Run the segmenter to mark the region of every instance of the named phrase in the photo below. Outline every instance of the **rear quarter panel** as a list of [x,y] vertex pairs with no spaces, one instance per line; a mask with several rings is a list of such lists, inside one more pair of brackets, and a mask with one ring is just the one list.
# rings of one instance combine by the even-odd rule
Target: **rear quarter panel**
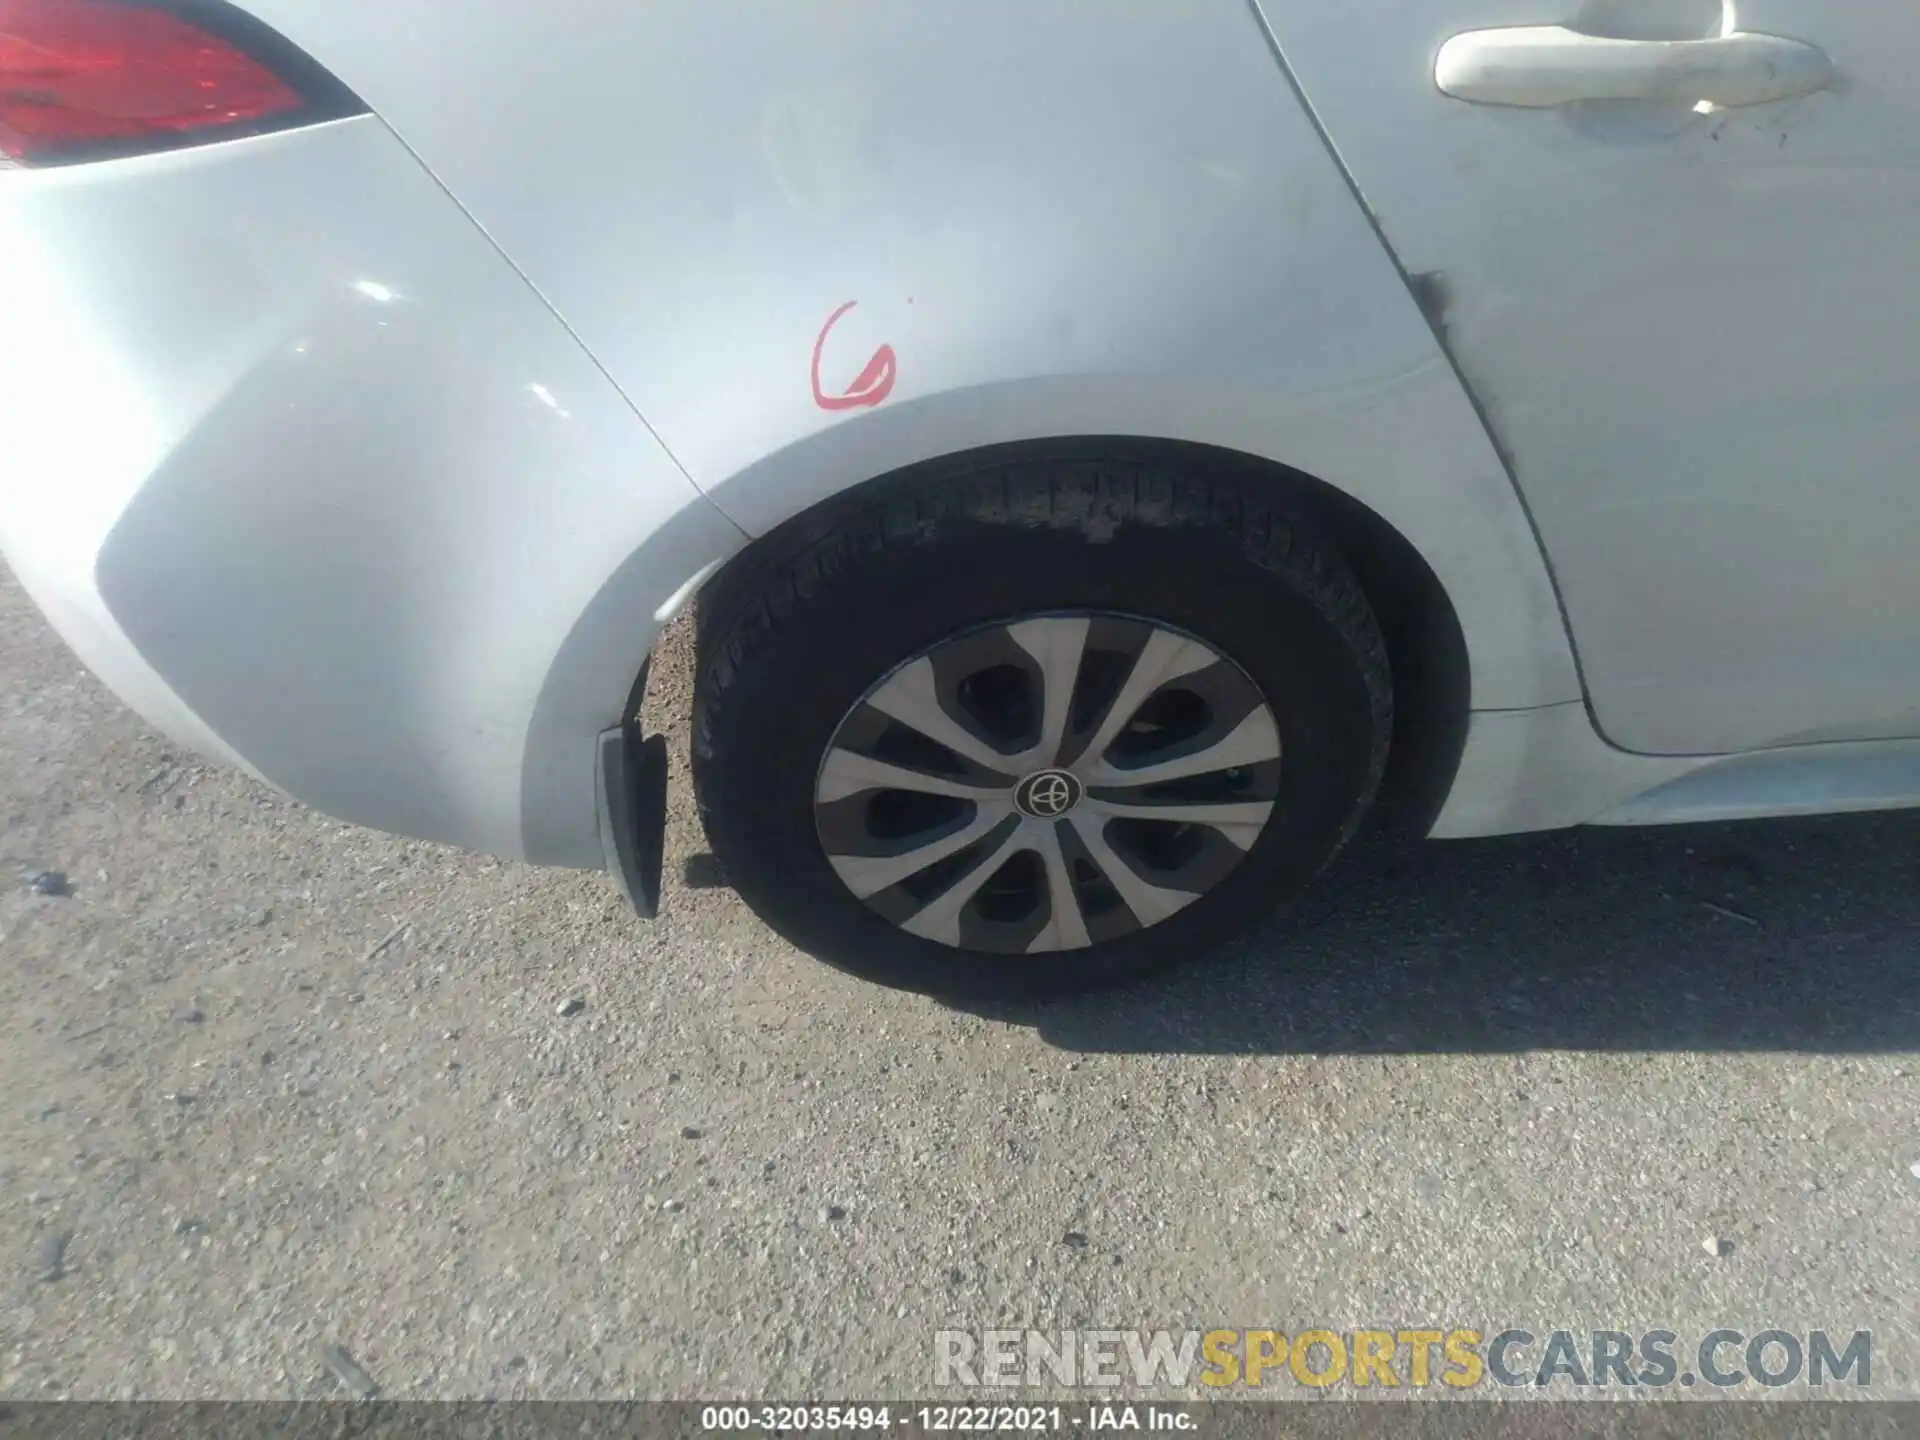
[[[1578,697],[1577,678],[1537,546],[1495,452],[1400,278],[1281,70],[1256,15],[1240,0],[941,0],[764,6],[747,0],[681,0],[625,8],[574,0],[530,6],[505,0],[252,0],[252,6],[366,97],[562,314],[696,482],[748,532],[759,533],[834,492],[903,464],[987,443],[1065,434],[1133,434],[1205,441],[1282,461],[1346,490],[1381,513],[1424,553],[1452,595],[1469,640],[1476,707],[1526,707]],[[832,409],[884,344],[893,351],[892,384],[876,404]]]
[[[672,0],[640,6],[510,0],[250,0],[252,8],[335,70],[388,121],[563,315],[693,478],[739,525],[756,534],[836,491],[902,465],[981,444],[1067,434],[1128,434],[1203,441],[1279,460],[1344,489],[1381,513],[1422,551],[1450,591],[1469,641],[1476,708],[1526,707],[1577,698],[1579,684],[1538,547],[1499,460],[1428,328],[1243,0],[852,0],[770,7],[751,0]],[[876,404],[832,409],[884,344],[893,350],[892,384]]]

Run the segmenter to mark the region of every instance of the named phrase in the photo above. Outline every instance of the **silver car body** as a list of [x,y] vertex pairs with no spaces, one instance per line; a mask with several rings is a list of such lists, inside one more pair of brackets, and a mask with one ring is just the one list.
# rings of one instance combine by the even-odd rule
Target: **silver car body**
[[1434,51],[1457,31],[1567,20],[1549,0],[1271,0],[991,0],[812,4],[249,0],[246,6],[342,79],[373,112],[304,129],[132,159],[0,177],[0,550],[77,652],[155,725],[342,819],[545,864],[601,866],[595,738],[619,722],[658,631],[748,541],[856,483],[977,446],[1067,436],[1138,436],[1226,448],[1302,470],[1367,506],[1424,556],[1457,613],[1470,659],[1471,724],[1437,835],[1920,803],[1920,518],[1907,465],[1920,448],[1920,350],[1911,345],[1912,147],[1916,21],[1896,8],[1743,0],[1740,21],[1824,44],[1847,85],[1751,111],[1647,117],[1465,105],[1433,88]]

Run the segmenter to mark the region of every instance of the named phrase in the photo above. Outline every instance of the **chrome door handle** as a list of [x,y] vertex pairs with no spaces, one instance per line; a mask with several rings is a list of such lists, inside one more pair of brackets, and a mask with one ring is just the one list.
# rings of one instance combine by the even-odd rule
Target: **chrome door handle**
[[1527,107],[1549,107],[1590,100],[1706,101],[1725,108],[1760,104],[1818,90],[1832,78],[1832,63],[1821,49],[1799,41],[1765,34],[1738,32],[1720,37],[1686,41],[1637,41],[1590,36],[1557,25],[1478,30],[1454,36],[1441,47],[1434,78],[1443,93],[1468,102]]

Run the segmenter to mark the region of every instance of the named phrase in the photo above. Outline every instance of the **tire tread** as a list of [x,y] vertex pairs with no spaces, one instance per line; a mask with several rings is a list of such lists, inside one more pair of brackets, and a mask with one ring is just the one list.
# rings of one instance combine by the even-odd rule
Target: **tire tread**
[[1247,560],[1281,578],[1317,608],[1345,640],[1360,667],[1372,703],[1374,742],[1363,796],[1339,841],[1343,846],[1360,824],[1384,774],[1394,721],[1389,653],[1366,596],[1331,543],[1300,544],[1302,523],[1245,481],[1179,472],[1138,463],[1075,461],[994,465],[955,476],[909,481],[880,490],[860,489],[767,539],[765,552],[722,576],[702,599],[702,630],[691,735],[697,812],[722,862],[735,839],[730,806],[723,805],[728,757],[720,738],[729,727],[731,704],[740,681],[766,647],[780,645],[782,632],[829,594],[860,553],[929,545],[956,526],[1077,531],[1094,544],[1110,540],[1123,525],[1162,529],[1205,527],[1227,535]]

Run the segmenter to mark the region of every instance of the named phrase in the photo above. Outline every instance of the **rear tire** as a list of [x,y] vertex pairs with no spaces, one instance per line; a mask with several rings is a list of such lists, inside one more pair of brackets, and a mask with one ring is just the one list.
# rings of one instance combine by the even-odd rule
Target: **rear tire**
[[[1212,952],[1304,887],[1355,831],[1380,782],[1393,725],[1389,660],[1369,605],[1336,551],[1254,485],[1127,464],[1065,461],[898,482],[859,491],[771,538],[704,600],[694,722],[694,783],[709,841],[731,884],[759,917],[807,954],[871,981],[952,998],[1019,999],[1104,988]],[[1142,808],[1175,804],[1183,819],[1141,818]],[[1046,709],[1049,692],[1073,697],[1068,711]],[[905,774],[906,790],[870,782]],[[1173,676],[1153,689],[1151,666]]]

